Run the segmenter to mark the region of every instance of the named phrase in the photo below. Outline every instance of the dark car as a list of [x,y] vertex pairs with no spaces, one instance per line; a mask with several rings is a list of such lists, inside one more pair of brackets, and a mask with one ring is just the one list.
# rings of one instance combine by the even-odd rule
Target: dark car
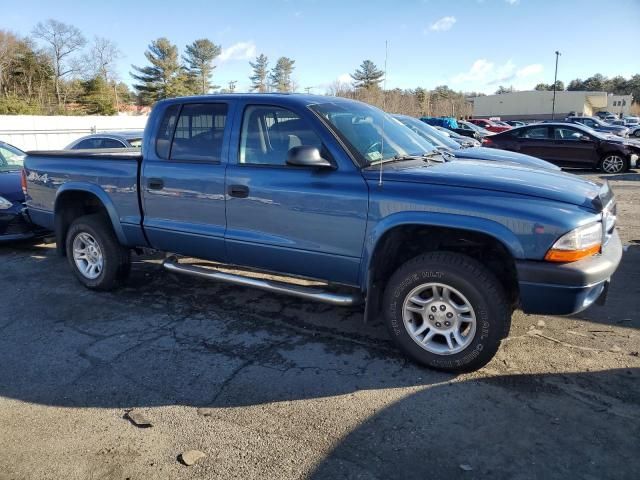
[[19,149],[4,142],[0,142],[0,243],[29,239],[41,232],[34,228],[27,218],[24,205],[25,199],[21,182],[21,172],[25,154]]
[[613,115],[611,112],[605,111],[599,111],[595,113],[595,114],[598,118],[603,120],[607,117]]
[[570,116],[564,119],[567,122],[581,124],[599,132],[610,133],[623,137],[627,137],[629,134],[629,128],[622,126],[616,126],[605,122],[595,117],[574,116]]
[[493,134],[493,133],[481,127],[470,122],[460,120],[456,123],[458,123],[458,129],[455,130],[456,133],[478,139],[480,140],[485,137]]
[[470,146],[464,147],[444,135],[434,127],[424,123],[417,119],[406,115],[393,115],[396,119],[419,135],[436,148],[441,151],[451,154],[454,158],[464,160],[482,160],[507,162],[535,168],[544,168],[552,170],[558,170],[558,167],[550,163],[531,156],[503,150]]
[[105,132],[93,134],[79,138],[67,146],[65,150],[97,149],[114,148],[141,148],[143,131],[141,130],[132,130],[134,131],[112,132]]
[[509,150],[534,156],[546,160],[562,167],[585,167],[596,168],[608,173],[619,173],[637,165],[640,148],[627,140],[611,135],[604,134],[579,124],[558,123],[541,123],[513,129],[484,139],[483,146],[488,147]]
[[460,134],[448,129],[444,127],[429,125],[436,129],[444,136],[464,147],[475,146],[481,146],[481,143],[478,139],[467,136],[460,135]]

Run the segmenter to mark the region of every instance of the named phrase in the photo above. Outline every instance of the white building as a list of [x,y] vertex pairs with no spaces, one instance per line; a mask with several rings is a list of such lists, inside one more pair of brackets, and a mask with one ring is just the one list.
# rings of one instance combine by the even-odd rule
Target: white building
[[[552,118],[553,96],[553,91],[522,91],[509,93],[476,97],[470,100],[473,104],[473,116],[479,118],[499,117],[503,120],[543,120]],[[632,95],[610,95],[605,92],[575,91],[557,91],[555,102],[555,119],[561,119],[570,114],[590,116],[599,111],[607,110],[615,114],[622,112],[624,116],[628,114],[632,101]]]

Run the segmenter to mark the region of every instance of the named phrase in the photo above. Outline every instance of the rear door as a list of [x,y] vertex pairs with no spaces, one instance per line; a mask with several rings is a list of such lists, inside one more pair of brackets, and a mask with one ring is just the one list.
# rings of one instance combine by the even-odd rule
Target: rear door
[[[238,128],[234,128],[233,147],[227,172],[227,250],[232,263],[346,284],[357,285],[368,210],[368,188],[364,179],[347,155],[310,111],[298,106],[283,107],[264,104],[250,103],[237,113]],[[286,165],[288,149],[301,145],[318,147],[323,157],[335,164],[335,169],[319,169]]]
[[538,125],[520,129],[515,132],[516,136],[515,140],[517,147],[516,151],[525,154],[544,159],[555,163],[558,160],[550,134],[550,127],[545,125]]
[[144,158],[141,179],[141,188],[143,196],[144,222],[145,231],[151,245],[156,249],[213,260],[225,261],[224,233],[226,225],[224,184],[230,125],[228,121],[233,112],[233,103],[226,100],[168,105],[156,130],[155,145],[145,146]]

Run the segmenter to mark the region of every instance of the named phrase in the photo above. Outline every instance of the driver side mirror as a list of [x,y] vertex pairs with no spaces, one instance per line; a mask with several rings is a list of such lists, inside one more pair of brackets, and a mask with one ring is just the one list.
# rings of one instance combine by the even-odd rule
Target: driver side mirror
[[316,147],[302,145],[304,146],[299,146],[293,147],[288,151],[286,163],[287,165],[303,167],[322,168],[333,168],[333,165],[326,159],[322,157],[318,148]]
[[591,140],[591,138],[589,136],[585,135],[581,135],[579,138],[580,141],[585,142],[590,142]]

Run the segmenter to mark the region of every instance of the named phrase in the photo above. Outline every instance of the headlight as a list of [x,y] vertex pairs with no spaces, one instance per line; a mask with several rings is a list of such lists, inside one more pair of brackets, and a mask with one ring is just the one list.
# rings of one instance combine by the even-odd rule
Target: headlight
[[545,260],[555,262],[570,262],[579,260],[593,255],[599,252],[601,248],[603,231],[601,222],[597,222],[574,229],[557,240],[545,256]]
[[0,210],[5,210],[10,208],[13,206],[12,202],[11,202],[3,197],[0,196]]

